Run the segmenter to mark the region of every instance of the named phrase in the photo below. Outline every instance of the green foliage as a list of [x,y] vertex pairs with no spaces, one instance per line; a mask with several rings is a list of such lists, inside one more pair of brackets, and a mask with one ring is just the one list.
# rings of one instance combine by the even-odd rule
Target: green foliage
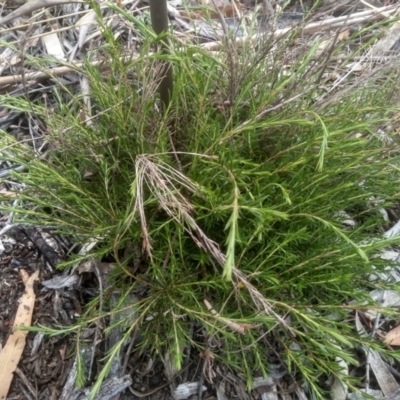
[[[121,302],[99,315],[98,299],[90,304],[77,329],[130,308],[138,316],[133,325],[127,317],[119,322],[129,332],[140,324],[142,349],[162,353],[168,351],[178,367],[182,367],[185,346],[205,347],[189,337],[190,321],[201,323],[208,335],[219,338],[220,348],[214,349],[217,360],[243,372],[251,380],[254,370],[267,374],[271,346],[280,354],[292,376],[301,377],[315,398],[326,398],[319,377],[335,375],[354,385],[352,379],[342,375],[336,357],[354,365],[353,348],[363,344],[383,351],[377,343],[359,337],[347,319],[357,310],[366,310],[371,302],[367,293],[376,286],[394,287],[390,282],[373,281],[372,274],[383,271],[388,265],[374,255],[395,240],[380,239],[379,207],[390,204],[398,193],[397,154],[373,132],[392,116],[391,99],[398,82],[383,79],[384,71],[358,86],[351,81],[334,90],[334,100],[326,102],[328,83],[320,84],[328,61],[316,55],[318,43],[291,55],[295,36],[280,39],[278,49],[271,37],[261,44],[236,47],[229,43],[230,53],[210,53],[193,46],[180,47],[171,37],[169,54],[148,54],[157,38],[148,35],[147,27],[135,21],[145,38],[138,56],[127,59],[115,56],[120,49],[104,25],[108,46],[93,53],[106,61],[96,67],[88,60],[81,72],[89,82],[92,108],[87,110],[82,94],[73,94],[61,86],[54,89],[54,107],[47,109],[44,104],[30,104],[24,99],[2,96],[2,103],[14,110],[36,112],[48,125],[46,157],[40,157],[28,143],[19,143],[7,134],[1,139],[2,157],[27,169],[12,176],[27,186],[19,195],[19,207],[1,207],[15,212],[15,222],[53,226],[79,243],[97,241],[96,247],[87,255],[72,255],[63,267],[94,258],[112,258],[115,267],[103,294],[106,305],[114,289],[120,290]],[[175,84],[168,113],[162,116],[158,108],[156,75],[160,59],[173,63]],[[146,285],[148,295],[129,307],[124,299]],[[112,359],[125,342],[120,342],[109,354],[99,378],[105,379]],[[339,217],[344,210],[358,222],[356,228],[346,229]],[[124,257],[120,255],[132,244],[144,250]],[[208,300],[218,315],[205,308],[204,300]],[[244,328],[244,335],[232,328],[232,322]],[[372,86],[380,79],[379,91]],[[341,52],[338,46],[330,55]]]

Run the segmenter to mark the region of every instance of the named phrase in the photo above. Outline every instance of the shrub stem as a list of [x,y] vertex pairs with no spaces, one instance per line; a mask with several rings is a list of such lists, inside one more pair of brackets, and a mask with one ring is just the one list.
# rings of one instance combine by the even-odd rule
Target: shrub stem
[[[152,26],[157,35],[168,32],[168,19],[167,0],[150,0],[150,10]],[[172,66],[169,61],[162,61],[162,65],[160,70],[161,82],[160,80],[159,91],[164,113],[167,110],[173,88],[173,79]],[[169,53],[168,46],[168,38],[164,38],[162,44],[162,51],[165,55]]]

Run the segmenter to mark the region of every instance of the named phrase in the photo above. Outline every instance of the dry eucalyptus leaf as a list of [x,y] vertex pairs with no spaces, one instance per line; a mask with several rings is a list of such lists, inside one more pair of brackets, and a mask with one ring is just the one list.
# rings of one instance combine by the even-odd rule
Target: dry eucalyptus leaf
[[30,326],[35,302],[35,294],[33,288],[34,283],[37,279],[39,275],[39,271],[35,272],[29,277],[26,271],[21,270],[22,279],[25,286],[25,290],[20,300],[20,301],[14,323],[14,328],[13,332],[8,339],[6,344],[0,354],[0,400],[5,400],[7,396],[13,377],[13,373],[16,369],[25,347],[25,343],[28,332],[14,329],[23,326]]
[[[189,397],[198,393],[199,389],[199,382],[190,382],[188,383],[180,384],[174,391],[174,398],[177,400],[185,400],[189,398]],[[204,385],[200,388],[202,392],[207,390],[207,389]]]
[[62,44],[61,43],[58,35],[53,29],[53,33],[50,33],[42,37],[42,41],[46,49],[48,55],[58,60],[65,61],[66,61],[66,59]]
[[400,346],[400,326],[397,326],[397,327],[393,329],[387,333],[384,339],[384,342],[392,346]]
[[1,189],[0,192],[0,196],[15,197],[17,196],[17,193],[15,192],[9,191],[5,189]]
[[75,275],[71,275],[69,276],[56,276],[53,278],[49,280],[42,282],[43,286],[49,289],[53,289],[57,290],[68,287],[72,287],[78,283],[79,279],[79,277]]

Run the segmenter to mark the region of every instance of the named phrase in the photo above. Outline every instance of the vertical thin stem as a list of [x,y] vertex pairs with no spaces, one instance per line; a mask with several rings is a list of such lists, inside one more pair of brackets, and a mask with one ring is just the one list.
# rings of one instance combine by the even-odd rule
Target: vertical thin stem
[[[168,32],[168,26],[169,22],[168,19],[167,0],[150,0],[150,10],[152,26],[157,35]],[[162,103],[164,113],[168,108],[173,88],[173,76],[171,63],[167,61],[162,61],[162,66],[160,70],[161,78],[159,89],[160,96]],[[162,43],[162,50],[163,54],[169,54],[168,45],[168,38],[165,38]]]

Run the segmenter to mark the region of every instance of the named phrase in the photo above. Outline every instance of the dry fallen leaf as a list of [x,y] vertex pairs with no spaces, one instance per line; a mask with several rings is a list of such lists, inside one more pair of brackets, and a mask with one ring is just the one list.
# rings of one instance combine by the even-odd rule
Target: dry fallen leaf
[[387,333],[384,339],[385,343],[386,343],[393,346],[400,346],[400,326],[397,326],[397,327],[393,329]]
[[9,191],[5,189],[0,189],[0,196],[15,197],[17,196],[17,193],[15,192]]
[[0,354],[0,400],[5,400],[13,378],[13,373],[16,369],[24,349],[27,333],[29,332],[15,329],[22,326],[30,326],[35,300],[35,294],[33,288],[34,282],[38,279],[39,271],[35,272],[29,277],[26,271],[20,270],[22,279],[25,286],[25,290],[20,300],[20,301],[14,323],[14,329],[12,333],[9,337],[6,344]]
[[66,59],[64,51],[63,46],[60,41],[58,34],[54,29],[52,33],[48,33],[41,38],[47,53],[50,56],[57,60],[66,61]]
[[341,31],[338,35],[338,41],[340,41],[348,39],[350,35],[350,29],[345,29]]

